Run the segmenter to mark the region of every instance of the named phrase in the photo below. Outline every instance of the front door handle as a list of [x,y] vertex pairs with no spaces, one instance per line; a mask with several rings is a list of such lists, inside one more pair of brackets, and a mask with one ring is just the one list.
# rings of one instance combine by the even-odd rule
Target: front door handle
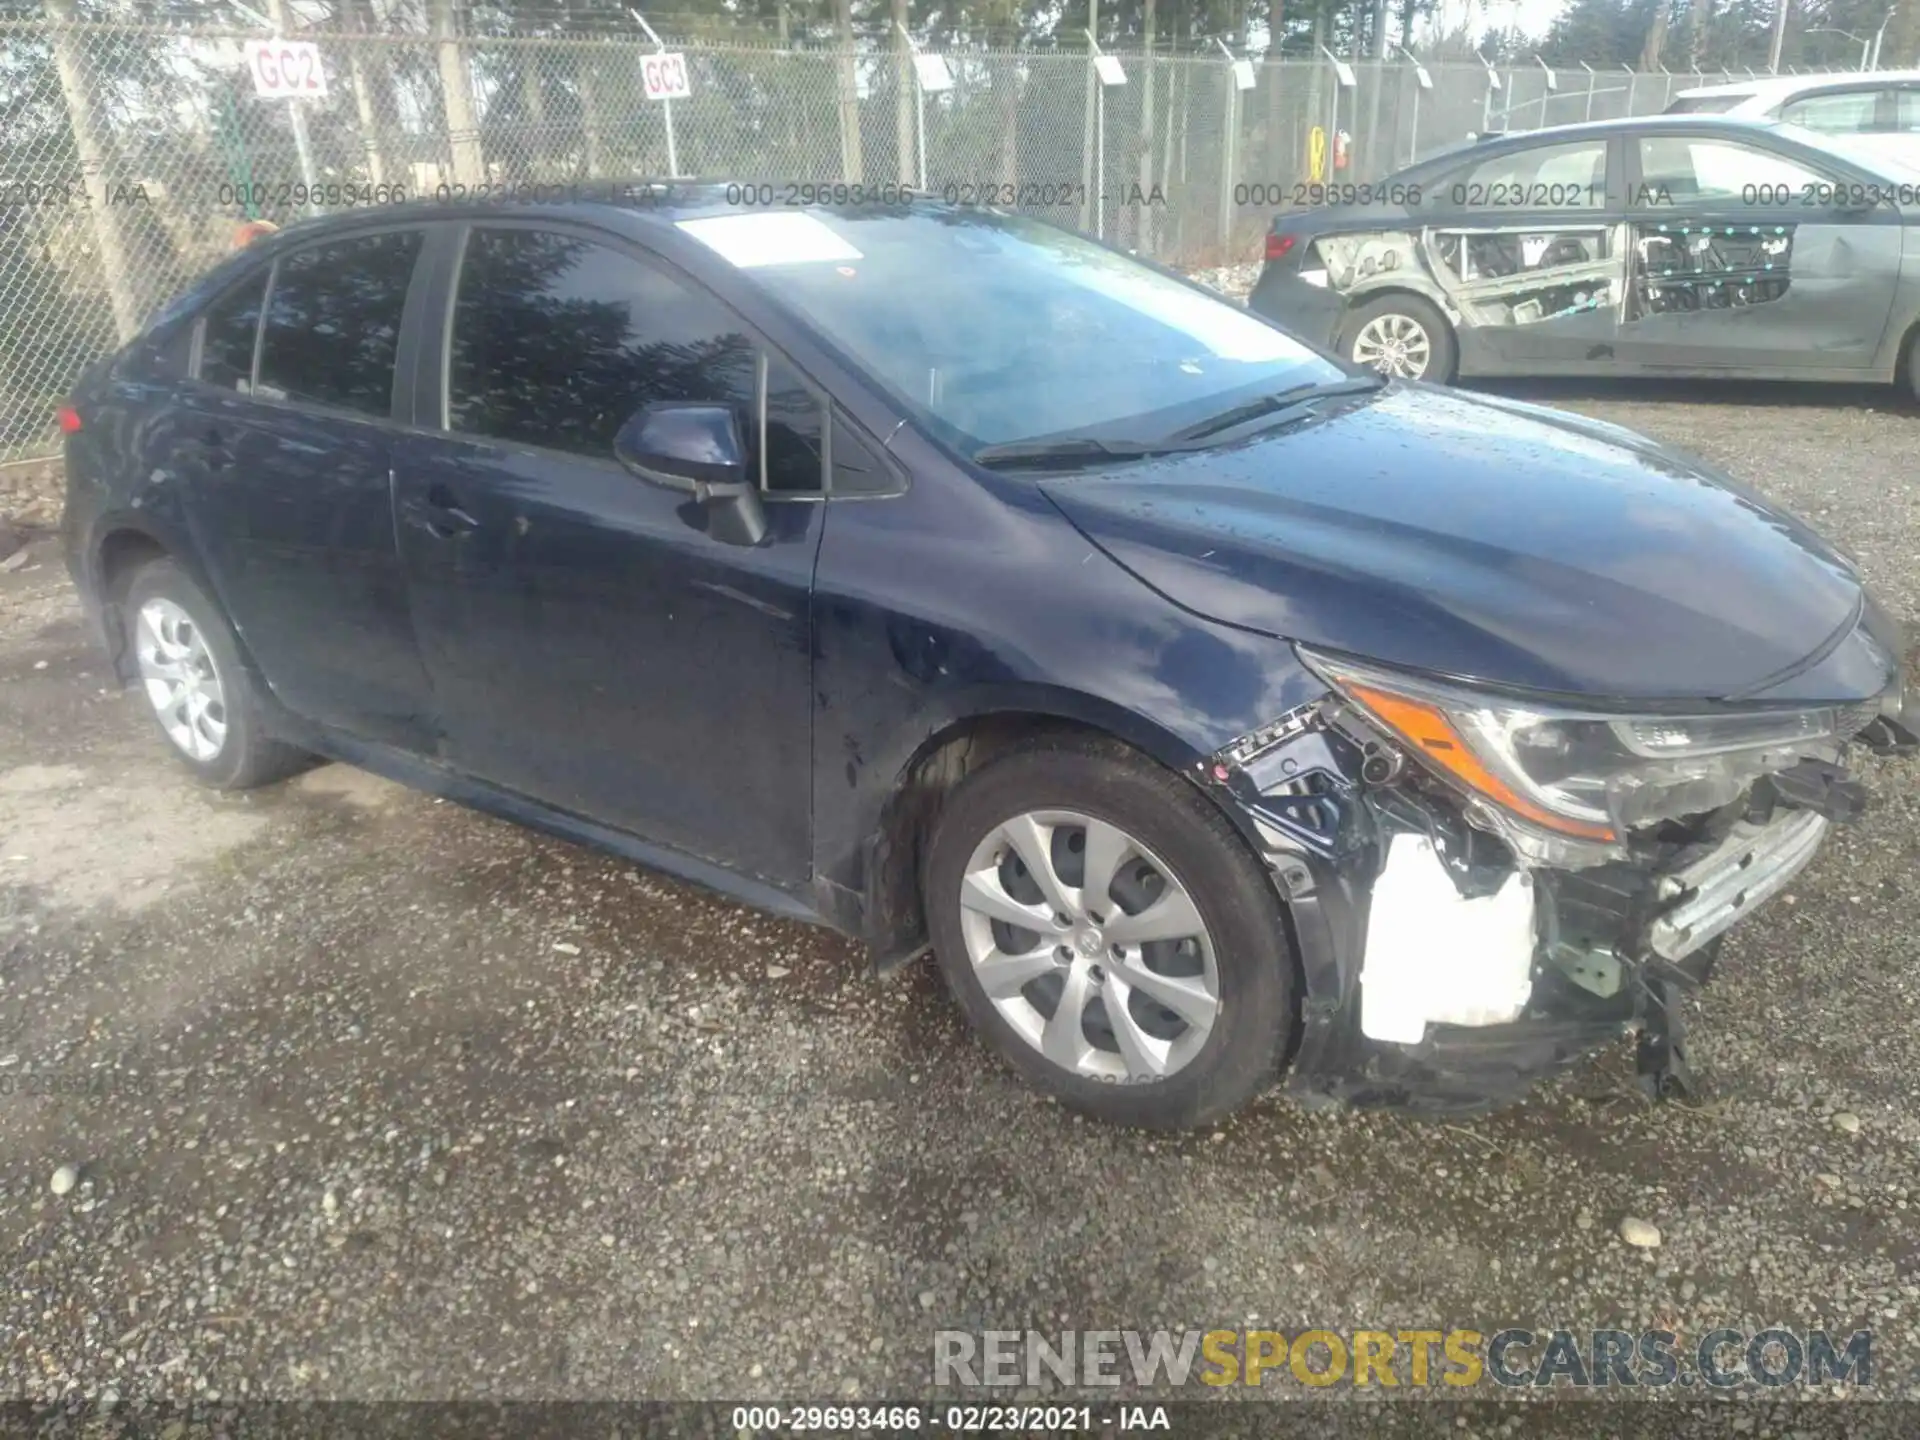
[[424,527],[437,538],[452,539],[478,529],[480,522],[460,506],[457,498],[445,484],[436,484],[427,489]]
[[225,469],[232,461],[232,455],[225,445],[222,435],[217,428],[209,426],[201,439],[186,439],[177,446],[177,454],[185,461],[198,464],[211,473],[217,473]]

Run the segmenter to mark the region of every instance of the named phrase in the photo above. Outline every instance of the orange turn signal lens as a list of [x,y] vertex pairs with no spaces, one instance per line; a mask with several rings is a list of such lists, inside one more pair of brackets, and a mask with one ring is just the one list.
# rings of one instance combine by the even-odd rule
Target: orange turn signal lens
[[1613,843],[1618,837],[1613,829],[1560,816],[1521,795],[1490,771],[1479,759],[1442,710],[1430,704],[1350,681],[1344,691],[1429,763],[1469,789],[1543,828],[1585,839]]

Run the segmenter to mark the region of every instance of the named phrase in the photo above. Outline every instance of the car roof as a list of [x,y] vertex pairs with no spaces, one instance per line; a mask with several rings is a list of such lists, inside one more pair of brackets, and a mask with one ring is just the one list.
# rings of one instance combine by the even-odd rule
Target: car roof
[[1647,130],[1785,134],[1797,139],[1807,139],[1805,132],[1771,119],[1707,113],[1645,115],[1489,134],[1434,153],[1401,171],[1402,175],[1445,167],[1478,154],[1489,156],[1546,143],[1632,134]]
[[1842,72],[1814,75],[1763,76],[1743,81],[1687,89],[1674,94],[1673,99],[1733,97],[1773,100],[1813,93],[1867,88],[1886,83],[1920,83],[1920,69],[1910,70],[1859,72]]
[[563,182],[473,199],[421,199],[371,207],[358,207],[298,220],[254,242],[250,249],[271,249],[343,228],[437,220],[542,217],[549,219],[571,219],[626,229],[629,222],[671,224],[686,219],[741,212],[740,181],[638,179]]

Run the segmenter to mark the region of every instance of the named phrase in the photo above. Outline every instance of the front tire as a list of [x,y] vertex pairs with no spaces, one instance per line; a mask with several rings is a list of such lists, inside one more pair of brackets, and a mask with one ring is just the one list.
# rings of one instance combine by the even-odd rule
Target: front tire
[[1292,1039],[1294,962],[1274,889],[1258,862],[1223,816],[1186,781],[1114,744],[1059,740],[997,760],[966,778],[937,818],[923,877],[928,925],[942,974],[964,1013],[988,1044],[1035,1086],[1077,1110],[1103,1120],[1153,1129],[1179,1129],[1208,1123],[1238,1108],[1273,1080]]
[[1353,363],[1397,378],[1445,383],[1453,379],[1457,368],[1458,352],[1454,332],[1445,317],[1432,303],[1412,294],[1394,293],[1362,305],[1349,316],[1343,330],[1343,351]]
[[216,789],[248,789],[288,775],[308,764],[309,756],[267,734],[253,680],[241,661],[233,633],[219,607],[172,559],[160,558],[143,565],[130,579],[122,609],[128,647],[137,668],[139,688],[172,752],[200,782]]

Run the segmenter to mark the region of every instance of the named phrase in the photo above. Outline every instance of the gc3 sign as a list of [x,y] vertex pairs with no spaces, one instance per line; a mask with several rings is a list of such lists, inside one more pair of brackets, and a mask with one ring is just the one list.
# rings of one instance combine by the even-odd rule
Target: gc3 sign
[[324,97],[326,93],[325,77],[318,46],[311,42],[275,40],[248,40],[245,46],[246,58],[258,95],[271,98]]
[[648,55],[642,59],[642,71],[646,98],[650,100],[665,100],[690,97],[691,89],[684,55],[676,52]]

